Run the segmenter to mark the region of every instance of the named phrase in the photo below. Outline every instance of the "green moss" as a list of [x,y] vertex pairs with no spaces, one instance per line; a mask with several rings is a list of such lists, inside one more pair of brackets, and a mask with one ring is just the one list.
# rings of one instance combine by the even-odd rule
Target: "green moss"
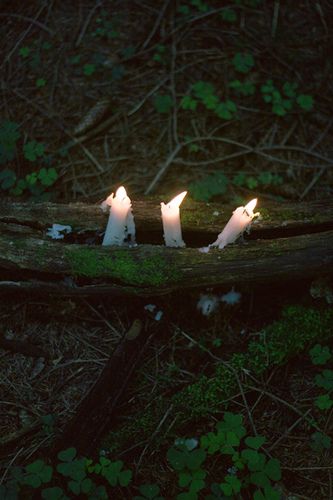
[[46,245],[41,244],[34,246],[34,251],[35,257],[37,261],[43,261],[48,254],[48,250]]
[[250,342],[248,349],[248,368],[252,370],[257,374],[262,373],[267,367],[284,363],[289,357],[297,354],[304,350],[305,347],[316,341],[328,338],[333,332],[333,313],[332,309],[327,309],[322,311],[314,309],[297,306],[290,306],[283,311],[281,319],[275,322],[269,326],[260,333],[259,340]]
[[21,250],[26,249],[27,247],[27,243],[25,239],[23,238],[19,239],[15,239],[11,240],[11,243],[16,249]]
[[[258,339],[250,342],[246,353],[236,353],[230,358],[229,365],[241,376],[244,370],[250,370],[256,375],[262,374],[267,368],[284,363],[291,357],[303,351],[305,347],[319,340],[323,340],[332,335],[333,311],[329,309],[323,311],[297,306],[290,306],[283,311],[281,319],[273,323],[261,332]],[[182,406],[185,400],[189,413],[194,417],[201,417],[208,413],[213,413],[221,410],[221,404],[238,390],[238,384],[232,370],[223,364],[218,366],[214,377],[210,378],[203,376],[195,383],[187,387],[175,396],[175,403]]]
[[[290,357],[298,354],[313,343],[326,339],[333,334],[333,313],[332,309],[319,310],[297,306],[292,306],[284,309],[281,319],[272,323],[261,332],[256,340],[251,341],[246,352],[233,354],[228,364],[220,363],[216,365],[215,374],[211,377],[202,374],[195,383],[190,384],[178,392],[171,399],[160,398],[151,402],[149,409],[136,413],[140,415],[109,435],[108,444],[112,443],[114,451],[118,451],[126,443],[137,442],[148,437],[155,430],[165,411],[172,403],[173,413],[177,415],[177,426],[221,411],[227,407],[229,401],[239,390],[237,379],[235,372],[242,378],[248,369],[256,375],[260,375],[271,366],[284,364]],[[228,368],[229,364],[233,369]]]
[[161,285],[176,280],[179,276],[176,269],[163,257],[159,255],[148,255],[145,257],[140,257],[129,248],[113,251],[110,255],[88,248],[71,247],[66,252],[66,257],[75,276],[83,276],[93,278],[103,277],[115,279],[127,284],[142,285]]
[[198,211],[193,210],[182,211],[181,216],[181,221],[184,227],[187,226],[197,226],[208,225],[212,224],[216,222],[216,218],[213,214],[213,209],[209,213],[207,208],[204,213],[198,213]]
[[104,438],[102,446],[108,449],[113,453],[117,453],[124,445],[124,443],[131,443],[133,438],[141,434],[145,437],[151,436],[156,429],[156,426],[167,409],[169,404],[167,400],[160,396],[155,398],[153,404],[147,408],[144,412],[135,413],[133,417],[129,419],[119,428],[114,431],[109,432]]
[[260,215],[262,220],[270,220],[271,218],[270,214],[268,209],[264,208],[260,208]]

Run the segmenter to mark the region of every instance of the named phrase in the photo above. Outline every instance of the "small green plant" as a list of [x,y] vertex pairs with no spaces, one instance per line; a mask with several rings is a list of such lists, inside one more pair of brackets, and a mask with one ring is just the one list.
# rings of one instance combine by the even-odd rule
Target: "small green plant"
[[255,189],[259,186],[263,188],[266,188],[270,186],[275,186],[283,184],[283,177],[278,174],[274,174],[271,172],[265,172],[265,171],[256,176],[250,175],[246,175],[245,173],[241,172],[237,174],[233,177],[232,183],[237,186],[246,187],[249,189]]
[[173,106],[174,105],[172,97],[168,94],[158,94],[154,96],[154,105],[156,110],[160,113],[164,114],[169,113]]
[[309,351],[312,363],[316,365],[323,365],[327,363],[331,358],[332,355],[328,346],[324,346],[324,347],[319,344],[317,344]]
[[96,68],[95,64],[89,63],[88,63],[83,66],[83,72],[85,76],[90,76],[94,74],[96,70]]
[[223,455],[230,455],[234,465],[228,472],[219,486],[224,495],[228,497],[232,497],[251,484],[258,488],[254,493],[253,498],[257,500],[264,499],[279,500],[280,496],[273,486],[273,482],[281,480],[281,474],[279,461],[275,459],[268,459],[260,450],[266,439],[262,436],[251,437],[246,435],[246,430],[243,424],[243,415],[225,412],[223,421],[216,425],[217,433],[211,432],[201,437],[201,447],[206,450],[209,455],[220,453]]
[[227,6],[225,9],[224,7],[220,13],[220,15],[224,21],[231,23],[235,22],[237,19],[237,14],[235,10],[231,8],[227,8]]
[[[16,172],[10,168],[4,168],[0,173],[0,189],[7,191],[14,196],[19,196],[28,191],[32,196],[33,199],[43,200],[49,199],[52,194],[45,190],[52,186],[58,178],[58,174],[55,168],[50,166],[42,167],[27,174],[23,178],[17,178]],[[21,135],[17,123],[6,120],[0,124],[0,164],[4,164],[14,159],[19,149],[17,143]],[[26,142],[23,146],[23,155],[25,159],[32,163],[41,163],[48,166],[51,162],[52,158],[45,155],[45,148],[44,144],[35,140],[31,140]]]
[[26,143],[23,147],[24,157],[31,162],[33,162],[37,160],[37,158],[43,157],[44,155],[45,148],[43,144],[34,140]]
[[16,144],[21,135],[18,129],[19,127],[17,123],[6,120],[0,123],[0,164],[3,164],[14,159],[16,152]]
[[256,87],[254,82],[248,80],[244,80],[243,82],[237,79],[235,80],[234,80],[229,83],[229,87],[233,90],[238,94],[242,96],[250,96],[255,94]]
[[[333,391],[333,370],[327,368],[318,373],[315,377],[315,382],[317,386],[323,389],[327,392],[318,396],[315,401],[317,407],[322,410],[327,410],[333,408],[333,400],[331,399],[331,395]],[[331,360],[333,356],[328,346],[321,346],[320,344],[316,344],[309,352],[311,360],[314,365],[324,365]]]
[[46,84],[46,80],[43,78],[38,78],[36,81],[36,86],[37,88],[41,88],[45,86]]
[[[167,453],[167,458],[171,466],[178,474],[178,485],[182,488],[188,488],[188,495],[195,495],[195,499],[197,493],[205,487],[206,471],[201,467],[206,457],[206,453],[202,448],[196,449],[198,442],[194,440],[176,440],[174,446],[169,449]],[[177,495],[179,499],[184,498],[183,496]]]
[[229,183],[229,179],[225,175],[223,172],[216,172],[216,173],[206,177],[200,181],[193,183],[189,184],[189,190],[192,196],[195,200],[208,202],[215,196],[225,194]]
[[206,3],[201,0],[190,0],[190,4],[194,7],[200,12],[207,12],[210,10],[210,6]]
[[37,174],[37,178],[40,182],[42,186],[49,187],[53,185],[56,181],[58,179],[58,175],[56,170],[53,166],[48,168],[42,167]]
[[140,496],[136,496],[132,499],[135,500],[164,500],[164,497],[160,496],[160,489],[158,485],[154,484],[146,484],[139,487]]
[[56,420],[56,418],[54,414],[48,414],[41,417],[41,421],[43,425],[43,431],[45,434],[46,435],[50,435],[54,432],[54,428]]
[[70,56],[68,60],[70,64],[76,65],[80,64],[82,57],[80,54],[76,54],[78,55]]
[[[127,487],[132,479],[132,471],[123,469],[123,462],[119,461],[112,462],[103,456],[96,464],[84,457],[78,457],[75,448],[69,448],[58,453],[57,457],[59,461],[55,468],[47,464],[41,458],[23,468],[15,467],[10,470],[10,476],[6,484],[0,486],[0,498],[6,500],[13,500],[21,497],[21,492],[26,499],[32,497],[31,490],[40,490],[40,497],[49,500],[62,500],[69,499],[68,494],[83,498],[107,500],[109,497],[105,484],[96,484],[95,480],[99,477],[104,479],[109,486],[114,487],[118,486]],[[44,485],[51,482],[57,483],[44,488]],[[156,498],[147,496],[144,498]]]
[[16,175],[14,171],[9,169],[5,169],[0,172],[0,186],[2,190],[7,190],[11,188],[15,185],[16,179]]
[[254,67],[255,63],[252,54],[248,53],[237,53],[232,60],[232,63],[236,71],[240,72],[241,73],[247,73]]
[[114,487],[118,484],[121,486],[128,486],[131,480],[132,476],[132,472],[129,470],[123,470],[124,463],[119,460],[115,462],[111,462],[109,459],[101,456],[98,464],[94,465],[88,464],[88,468],[89,472],[94,472],[99,474],[107,480],[110,485]]
[[47,483],[51,480],[53,473],[53,468],[50,466],[44,463],[44,460],[38,459],[24,468],[26,473],[23,479],[23,484],[30,486],[34,488],[39,488],[42,484]]
[[313,107],[313,99],[311,95],[301,94],[297,95],[298,84],[294,82],[285,82],[281,91],[276,87],[273,80],[269,79],[261,87],[262,96],[264,101],[272,105],[272,112],[279,116],[285,116],[289,110],[290,112],[296,102],[303,111],[310,111]]
[[313,450],[318,452],[322,452],[325,450],[329,450],[331,447],[331,438],[322,432],[317,431],[311,435],[311,443],[310,445]]
[[185,95],[187,96],[184,96],[181,102],[181,105],[182,109],[187,110],[195,111],[197,107],[198,103],[199,102],[189,95]]
[[211,8],[207,3],[206,3],[201,0],[188,0],[187,3],[183,2],[180,6],[179,4],[177,11],[182,15],[186,17],[192,15],[197,15],[199,11],[199,13],[205,13],[212,9]]
[[201,103],[208,110],[214,111],[217,116],[222,119],[227,120],[234,118],[237,108],[236,104],[232,100],[228,99],[221,101],[215,91],[214,85],[209,82],[202,81],[198,81],[192,85],[189,93],[188,93],[181,99],[180,107],[185,110],[190,110],[194,111],[197,107],[198,103]]
[[114,39],[119,37],[120,33],[117,28],[118,24],[118,20],[114,18],[113,20],[109,20],[109,12],[103,8],[100,13],[99,17],[97,17],[96,22],[98,26],[92,33],[92,37],[97,37],[110,39]]
[[153,55],[153,61],[157,62],[161,64],[167,64],[167,48],[165,45],[161,44],[157,44],[155,48],[155,52]]
[[23,46],[25,47],[21,47],[19,51],[19,55],[23,58],[27,58],[29,55],[31,51],[31,49],[27,46]]
[[229,184],[233,184],[235,186],[245,187],[249,189],[255,189],[259,187],[264,190],[272,186],[282,185],[283,181],[283,177],[278,174],[275,174],[271,172],[261,172],[258,176],[248,175],[242,172],[235,175],[231,181],[223,172],[215,172],[215,173],[205,177],[201,180],[190,184],[189,191],[194,199],[200,201],[209,201],[216,196],[222,195],[226,193]]

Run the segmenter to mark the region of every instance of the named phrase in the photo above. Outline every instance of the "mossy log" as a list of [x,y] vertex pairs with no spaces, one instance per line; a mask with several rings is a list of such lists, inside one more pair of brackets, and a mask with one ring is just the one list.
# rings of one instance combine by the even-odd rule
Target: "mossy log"
[[[190,203],[190,208],[182,210],[184,240],[193,247],[181,248],[169,248],[155,243],[157,231],[162,241],[162,229],[157,203],[151,201],[135,203],[135,217],[138,230],[138,247],[102,247],[99,242],[109,216],[102,213],[99,207],[81,204],[73,205],[5,203],[0,204],[0,291],[10,289],[35,290],[72,295],[103,293],[133,294],[147,296],[167,293],[182,288],[264,282],[290,278],[303,278],[333,271],[333,203],[318,203],[274,206],[266,204],[262,217],[253,227],[250,240],[243,244],[230,245],[223,250],[210,249],[209,253],[201,253],[198,247],[206,245],[214,240],[230,216],[232,209],[221,209],[221,206]],[[54,223],[70,224],[74,232],[60,242],[46,237],[46,230]],[[86,244],[91,240],[96,244]]]
[[[0,222],[11,223],[27,226],[38,231],[43,231],[54,223],[70,225],[75,233],[104,231],[107,223],[108,215],[102,211],[99,204],[72,203],[68,204],[8,202],[2,201],[0,205]],[[259,202],[257,208],[260,212],[261,216],[252,227],[252,234],[266,232],[296,230],[300,229],[304,232],[329,224],[333,230],[333,200],[328,200],[305,203],[280,203],[269,201]],[[195,233],[211,235],[217,235],[227,222],[236,206],[218,204],[198,202],[185,198],[181,207],[181,216],[183,233],[191,236]],[[133,212],[138,233],[144,233],[143,237],[144,241],[151,233],[159,233],[161,243],[163,243],[160,205],[161,197],[143,200],[133,201]]]

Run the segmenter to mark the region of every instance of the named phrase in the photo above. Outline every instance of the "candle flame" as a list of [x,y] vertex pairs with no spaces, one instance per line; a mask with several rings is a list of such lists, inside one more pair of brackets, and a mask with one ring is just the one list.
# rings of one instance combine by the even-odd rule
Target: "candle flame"
[[172,199],[168,204],[169,207],[172,208],[178,208],[182,202],[185,197],[187,193],[187,191],[184,191]]
[[127,197],[127,193],[125,188],[123,187],[125,186],[121,186],[117,189],[116,194],[116,198],[120,199],[121,201],[125,198]]
[[257,198],[256,198],[252,200],[244,207],[248,214],[253,215],[253,211],[256,206],[257,202]]

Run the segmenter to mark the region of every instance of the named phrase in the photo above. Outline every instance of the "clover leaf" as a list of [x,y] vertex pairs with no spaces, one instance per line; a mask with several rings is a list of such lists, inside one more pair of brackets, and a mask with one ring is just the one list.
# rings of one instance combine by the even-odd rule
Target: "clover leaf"
[[56,180],[58,179],[58,175],[56,169],[52,167],[48,168],[42,167],[44,168],[41,168],[38,174],[38,178],[43,186],[49,187],[49,186],[53,185]]
[[318,386],[323,388],[329,391],[333,389],[333,372],[332,370],[326,369],[327,370],[323,370],[321,374],[316,375],[315,380],[315,381]]
[[237,71],[243,73],[247,73],[251,70],[255,63],[252,54],[248,53],[237,53],[234,57],[232,61],[233,65],[236,70]]
[[226,481],[220,484],[221,489],[226,496],[231,496],[240,492],[242,483],[241,482],[236,476],[232,475],[228,475],[223,479]]
[[16,175],[14,171],[9,169],[4,169],[4,170],[0,172],[0,183],[1,189],[5,190],[9,189],[14,186],[14,185],[16,181]]
[[185,95],[181,101],[180,105],[182,109],[186,110],[190,110],[195,111],[196,108],[198,103],[197,100],[193,99],[191,96],[187,95]]
[[89,76],[90,76],[95,73],[96,69],[96,68],[95,64],[85,64],[83,67],[83,71],[84,75]]
[[154,104],[155,108],[158,112],[163,114],[168,113],[173,106],[173,100],[171,96],[167,94],[159,94],[154,97]]
[[132,499],[134,500],[164,500],[163,497],[159,497],[160,490],[159,486],[155,484],[144,484],[146,485],[142,485],[138,488],[142,496],[136,496]]
[[309,352],[310,354],[312,363],[316,365],[322,365],[329,361],[331,357],[331,353],[329,348],[328,346],[324,346],[324,347],[319,344],[316,344]]
[[316,432],[312,434],[311,439],[312,441],[310,445],[313,450],[317,451],[322,451],[325,449],[330,449],[331,447],[331,438],[325,434],[321,432],[316,431]]
[[310,111],[313,107],[313,103],[314,101],[312,96],[304,94],[300,94],[297,98],[296,100],[298,105],[304,110],[306,111]]
[[38,157],[42,157],[44,154],[44,146],[43,144],[33,140],[26,143],[23,148],[25,158],[31,162],[35,161]]

